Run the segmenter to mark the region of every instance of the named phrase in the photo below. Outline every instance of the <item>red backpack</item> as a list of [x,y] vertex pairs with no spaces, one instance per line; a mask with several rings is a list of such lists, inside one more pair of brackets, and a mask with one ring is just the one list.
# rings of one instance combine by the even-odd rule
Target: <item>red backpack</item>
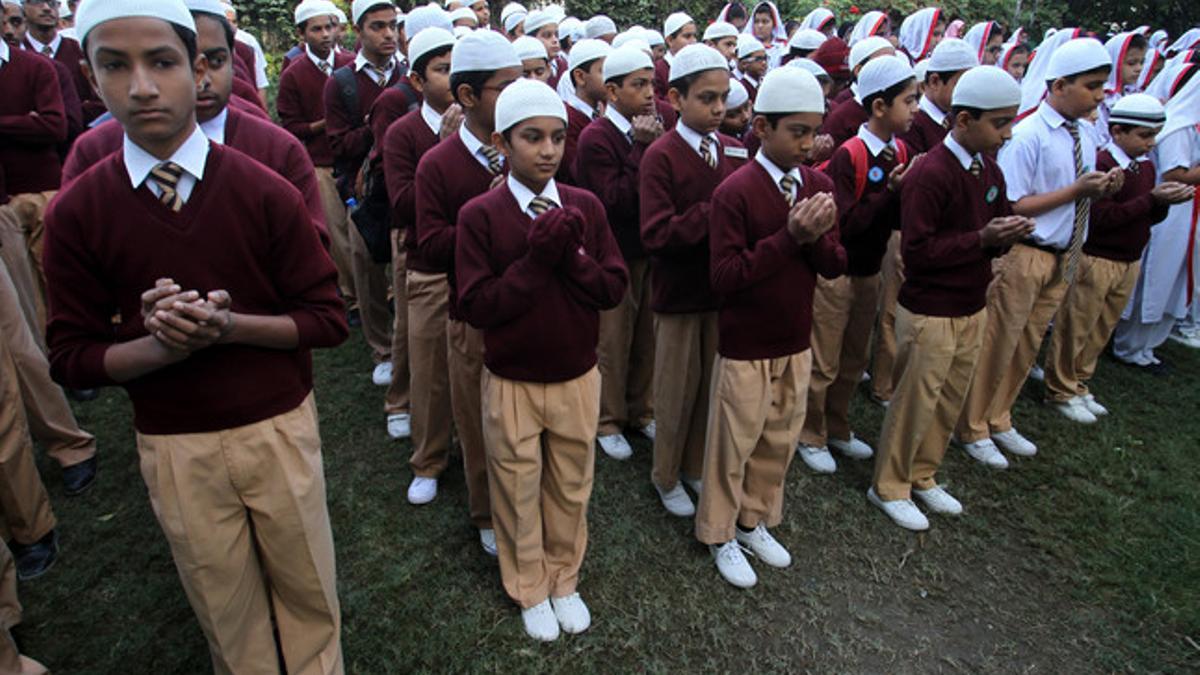
[[[861,199],[865,189],[868,176],[868,150],[864,141],[856,135],[844,142],[841,147],[846,149],[849,153],[855,170],[855,200]],[[907,164],[909,156],[907,147],[901,139],[895,137],[896,153],[898,165]],[[820,171],[827,173],[830,160],[826,160],[815,168]]]

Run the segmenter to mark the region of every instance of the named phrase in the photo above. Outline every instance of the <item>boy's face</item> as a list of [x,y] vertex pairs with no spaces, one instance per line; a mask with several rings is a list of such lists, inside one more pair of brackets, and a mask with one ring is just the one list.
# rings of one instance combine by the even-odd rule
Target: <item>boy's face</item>
[[1130,158],[1137,159],[1149,153],[1155,146],[1157,133],[1161,130],[1161,127],[1134,127],[1126,129],[1111,125],[1110,129],[1113,142],[1125,152]]
[[410,80],[414,86],[437,112],[444,112],[447,107],[453,103],[453,98],[450,86],[450,70],[451,54],[448,50],[446,53],[429,59],[423,76],[415,72],[410,72]]
[[652,53],[652,59],[657,60],[662,59],[665,55],[667,49],[665,45],[655,45],[651,47]]
[[754,134],[760,139],[762,151],[782,169],[788,170],[802,164],[809,157],[817,131],[823,121],[823,115],[816,113],[797,113],[781,118],[773,128],[764,115],[755,115],[753,122]]
[[774,19],[769,9],[764,8],[755,13],[753,17],[753,35],[765,44],[771,39],[774,27]]
[[192,131],[198,85],[206,76],[202,58],[194,65],[189,59],[185,46],[168,22],[153,18],[133,17],[107,21],[94,28],[88,35],[88,60],[92,83],[109,110],[133,140],[144,146],[160,145]]
[[600,58],[586,64],[586,68],[578,68],[571,73],[577,90],[586,101],[601,101],[606,100],[607,94],[602,75],[602,71],[604,59]]
[[560,118],[544,116],[530,118],[519,123],[510,130],[507,142],[500,133],[493,133],[493,142],[504,155],[512,175],[528,185],[540,186],[546,184],[557,172],[564,152],[566,132],[566,125]]
[[547,83],[550,77],[550,73],[546,59],[538,58],[528,59],[522,61],[523,72],[525,78],[531,79]]
[[628,119],[636,115],[650,115],[655,113],[653,86],[653,69],[646,68],[627,74],[619,87],[614,79],[605,84],[610,104],[615,106],[618,111]]
[[549,24],[538,29],[534,36],[542,42],[546,49],[549,59],[553,60],[560,52],[560,46],[557,34],[557,24]]
[[973,119],[969,113],[959,113],[955,123],[957,128],[961,129],[959,141],[970,150],[984,154],[993,155],[1011,138],[1013,124],[1017,114],[1017,106],[1013,107],[984,111],[978,119]]
[[885,129],[894,134],[900,134],[906,132],[910,128],[914,114],[917,110],[918,94],[915,78],[908,86],[895,97],[890,106],[879,98],[872,103],[872,114],[881,120]]
[[724,37],[714,41],[709,41],[709,44],[724,56],[728,60],[732,60],[736,57],[737,37]]
[[21,43],[24,39],[26,32],[26,21],[22,7],[6,4],[3,5],[3,37],[10,47],[19,48]]
[[494,112],[496,100],[502,90],[522,76],[521,68],[513,66],[494,71],[491,76],[485,82],[479,96],[475,96],[468,85],[461,85],[459,89],[459,99],[464,109],[466,115],[472,123],[472,129],[490,132],[494,124]]
[[222,25],[213,17],[201,15],[194,15],[197,31],[197,45],[199,54],[203,56],[207,64],[205,75],[201,80],[197,91],[196,114],[197,122],[206,122],[216,117],[227,105],[232,92],[233,80],[233,71],[230,51]]
[[739,60],[738,65],[740,70],[757,80],[761,80],[765,75],[767,68],[767,57],[765,51],[757,51]]
[[[964,70],[956,73],[931,73],[927,79],[924,88],[924,94],[943,111],[950,111],[953,91]],[[949,78],[943,81],[944,76]]]
[[1144,67],[1145,48],[1131,48],[1126,51],[1124,59],[1121,64],[1121,85],[1135,85]]
[[749,100],[737,108],[728,108],[720,128],[722,132],[739,138],[745,133],[746,127],[750,120],[751,114]]
[[23,7],[26,21],[30,24],[44,30],[56,29],[59,23],[58,6],[57,0],[24,0]]
[[729,74],[726,69],[702,71],[692,84],[686,96],[681,95],[678,89],[672,88],[667,93],[672,106],[679,112],[681,121],[694,131],[705,134],[716,131],[724,118],[725,110],[725,102],[729,93]]
[[399,30],[396,11],[394,8],[387,7],[367,12],[360,20],[358,30],[362,48],[368,59],[376,62],[388,59],[396,54],[398,48]]
[[694,23],[687,23],[674,34],[666,37],[665,40],[672,54],[676,53],[683,48],[697,41],[697,31]]
[[311,51],[319,57],[323,58],[328,55],[333,46],[336,33],[336,24],[332,16],[318,16],[308,20],[301,31],[301,37]]
[[490,8],[486,0],[479,0],[471,4],[470,7],[476,16],[478,25],[481,27],[485,27],[490,25]]
[[1028,63],[1028,53],[1022,50],[1011,55],[1005,69],[1018,82],[1022,80],[1026,71]]
[[998,32],[993,32],[990,36],[982,58],[981,65],[995,65],[1003,48],[1003,35]]
[[1069,119],[1078,119],[1085,118],[1094,111],[1103,100],[1105,95],[1104,89],[1109,72],[1105,69],[1089,73],[1085,73],[1075,76],[1072,81],[1062,77],[1053,83],[1052,93],[1057,111]]

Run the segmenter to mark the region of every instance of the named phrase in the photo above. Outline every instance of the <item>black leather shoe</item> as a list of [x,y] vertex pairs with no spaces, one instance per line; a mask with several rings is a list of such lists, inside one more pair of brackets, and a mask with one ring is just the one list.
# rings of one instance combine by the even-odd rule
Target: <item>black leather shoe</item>
[[96,481],[98,469],[98,458],[94,456],[84,461],[61,469],[64,491],[67,496],[78,496],[87,491]]
[[348,311],[347,314],[347,322],[349,327],[354,328],[362,326],[360,311],[356,308]]
[[8,545],[16,561],[18,580],[25,581],[33,579],[43,575],[52,567],[57,558],[58,552],[57,532],[52,530],[38,541],[27,545],[12,541]]
[[98,389],[71,389],[69,388],[65,390],[68,397],[78,402],[87,402],[95,400],[99,394]]

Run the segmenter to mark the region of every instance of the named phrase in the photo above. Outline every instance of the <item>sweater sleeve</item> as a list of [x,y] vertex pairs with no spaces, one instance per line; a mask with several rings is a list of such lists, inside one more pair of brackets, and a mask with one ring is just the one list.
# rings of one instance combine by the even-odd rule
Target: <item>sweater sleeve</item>
[[326,82],[323,96],[326,115],[326,131],[334,156],[340,160],[350,160],[364,157],[369,150],[371,143],[371,130],[362,119],[352,119],[349,112],[344,107],[342,93],[335,77],[330,76]]
[[[436,162],[427,160],[418,164],[415,179],[415,217],[418,250],[421,256],[431,264],[447,270],[455,266],[456,246],[455,242],[456,226],[446,204],[447,177],[443,176]],[[426,158],[433,159],[427,153]]]
[[327,251],[330,246],[330,238],[315,172],[311,159],[303,146],[296,139],[284,137],[287,145],[285,162],[287,173],[285,179],[300,191],[306,209],[317,232],[321,244]]
[[300,99],[300,93],[297,72],[286,68],[280,78],[276,100],[276,108],[280,122],[284,129],[299,139],[306,141],[326,132],[312,130],[311,124],[317,120],[308,120],[304,118],[304,107]]
[[952,189],[952,182],[934,171],[921,171],[922,167],[916,167],[913,174],[903,184],[901,201],[902,257],[905,268],[926,273],[953,268],[980,264],[982,255],[979,231],[945,227],[943,222],[946,218],[946,190]]
[[751,244],[748,240],[748,218],[752,211],[746,203],[746,195],[736,189],[743,181],[725,183],[713,196],[710,220],[711,282],[714,292],[722,294],[733,293],[752,286],[773,275],[790,262],[796,264],[801,248],[789,234],[785,225],[772,234]]
[[392,123],[384,137],[382,162],[385,176],[386,187],[393,213],[393,224],[401,229],[412,226],[415,222],[415,176],[417,159],[413,139],[399,123]]
[[454,269],[458,287],[458,310],[468,323],[481,330],[498,327],[528,312],[538,302],[538,291],[546,286],[553,273],[551,269],[533,260],[528,252],[497,274],[491,262],[489,216],[483,205],[469,202],[460,212],[460,235],[455,243]]
[[651,152],[644,157],[639,177],[641,225],[641,235],[644,246],[651,252],[668,253],[675,248],[687,248],[703,242],[707,238],[711,205],[709,201],[698,201],[689,205],[682,213],[677,213],[672,197],[672,180],[682,178],[674,175],[666,152]]
[[26,114],[0,116],[0,138],[4,138],[6,142],[40,143],[44,142],[59,143],[67,139],[67,121],[63,99],[54,67],[38,58],[32,65],[28,86],[34,101],[34,109]]
[[629,282],[628,273],[623,257],[609,226],[602,207],[597,202],[593,202],[592,208],[587,209],[587,214],[580,210],[577,217],[587,220],[582,225],[589,234],[588,241],[583,244],[584,250],[570,257],[563,267],[568,283],[568,288],[576,299],[587,306],[599,310],[607,310],[616,307],[623,298]]

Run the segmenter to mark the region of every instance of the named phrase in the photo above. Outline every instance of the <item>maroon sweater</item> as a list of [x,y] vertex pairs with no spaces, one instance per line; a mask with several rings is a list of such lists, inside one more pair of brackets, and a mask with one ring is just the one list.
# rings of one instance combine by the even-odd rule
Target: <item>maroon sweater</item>
[[417,249],[422,260],[431,268],[431,272],[447,274],[450,288],[449,314],[451,319],[462,320],[457,308],[456,281],[454,271],[455,241],[460,210],[468,201],[488,191],[494,178],[493,174],[469,153],[460,136],[456,134],[426,152],[417,165],[415,177],[415,197]]
[[455,268],[460,290],[459,310],[469,323],[484,332],[484,363],[491,372],[507,379],[532,382],[563,382],[582,376],[597,364],[598,312],[616,307],[625,294],[629,275],[605,219],[603,205],[588,191],[558,184],[562,208],[551,209],[539,218],[566,219],[579,238],[555,267],[540,263],[529,254],[527,235],[532,221],[520,208],[507,184],[473,199],[462,208],[456,245]]
[[564,145],[564,152],[556,178],[558,182],[578,185],[577,177],[575,172],[579,138],[584,128],[588,126],[593,120],[590,116],[580,111],[568,103],[564,103],[567,113],[568,120]]
[[737,140],[719,133],[720,148],[718,169],[713,170],[675,129],[656,140],[644,153],[639,174],[641,239],[651,258],[651,307],[656,312],[672,314],[715,311],[718,305],[711,288],[709,246],[710,199],[716,187],[747,160],[726,155],[728,148],[743,149]]
[[[849,151],[843,146],[836,149],[825,171],[833,179],[841,239],[848,256],[847,273],[853,276],[869,276],[878,273],[892,230],[898,228],[900,217],[900,194],[887,189],[887,177],[897,164],[896,160],[885,161],[879,156],[872,156],[867,149],[868,177],[861,197],[856,197],[856,173]],[[870,180],[873,174],[879,180]]]
[[374,159],[382,150],[382,141],[388,128],[396,121],[410,112],[419,109],[423,99],[422,95],[409,85],[407,81],[401,81],[396,85],[388,88],[377,97],[368,114],[373,139],[377,139],[372,151]]
[[[44,261],[48,284],[49,319],[47,333],[52,376],[67,387],[84,388],[116,384],[106,373],[103,356],[111,345],[145,336],[139,296],[161,277],[172,277],[185,288],[202,291],[228,289],[236,312],[292,316],[297,325],[300,347],[286,350],[220,344],[196,352],[184,361],[124,383],[134,406],[134,426],[144,434],[168,434],[208,432],[257,422],[296,408],[312,389],[310,348],[336,346],[348,336],[333,263],[319,241],[297,190],[236,150],[211,143],[205,175],[178,214],[163,206],[146,185],[132,189],[120,151],[91,167],[57,196],[47,211]],[[113,325],[114,314],[124,319]]]
[[64,158],[70,147],[71,142],[81,134],[85,129],[81,102],[70,71],[64,64],[55,60],[49,60],[55,68],[64,106],[64,111],[67,121],[67,140],[59,146],[60,156]]
[[[846,255],[839,241],[836,226],[811,245],[800,246],[787,231],[788,205],[767,170],[758,161],[750,161],[723,182],[713,195],[709,228],[712,251],[711,276],[713,290],[720,295],[718,352],[726,358],[742,360],[778,358],[809,349],[812,326],[812,301],[817,274],[831,279],[845,273]],[[831,179],[807,167],[800,167],[803,185],[798,188],[797,202],[820,192],[833,192]]]
[[238,93],[238,88],[235,84],[234,90],[228,101],[229,107],[258,118],[273,123],[268,113],[261,107],[262,105],[256,94],[245,96]]
[[[274,124],[228,107],[224,143],[236,149],[288,181],[301,193],[307,210],[322,242],[328,246],[329,236],[318,186],[312,164],[303,148],[297,140]],[[109,120],[83,134],[75,143],[63,169],[63,183],[69,183],[102,159],[121,150],[124,136],[123,127],[115,120]]]
[[654,67],[653,86],[656,98],[666,101],[669,88],[669,75],[670,67],[665,58],[654,61]]
[[425,273],[437,273],[445,271],[429,263],[421,256],[416,235],[416,188],[415,179],[418,164],[423,156],[439,142],[439,138],[426,123],[419,109],[402,117],[389,127],[384,136],[382,160],[387,192],[392,209],[392,226],[405,231],[406,268]]
[[[53,58],[57,62],[63,65],[69,73],[79,101],[81,106],[84,124],[89,123],[106,111],[106,107],[91,86],[90,82],[84,74],[80,63],[86,59],[79,42],[75,40],[64,36],[61,40],[58,49]],[[25,50],[34,50],[27,37],[24,43]]]
[[[311,131],[310,124],[325,119],[324,90],[328,77],[307,57],[295,60],[294,67],[286,68],[280,76],[276,105],[280,123],[285,129],[303,142],[313,164],[318,167],[333,167],[333,153],[325,131]],[[354,55],[338,52],[334,57],[335,68],[353,63]]]
[[640,142],[631,142],[625,134],[619,131],[612,121],[605,117],[594,121],[586,127],[580,135],[575,170],[579,185],[597,196],[605,207],[608,223],[626,261],[646,258],[646,252],[641,240],[639,204],[639,165],[648,146]]
[[830,135],[833,139],[835,146],[839,146],[847,140],[855,136],[862,124],[866,123],[869,117],[866,111],[858,101],[851,97],[843,102],[835,105],[825,119],[821,131]]
[[1004,253],[1005,249],[982,249],[979,232],[991,219],[1012,215],[1003,173],[992,158],[983,156],[984,167],[979,179],[972,176],[944,144],[938,144],[911,169],[902,184],[902,255],[905,278],[899,293],[899,303],[916,314],[946,317],[970,316],[986,306],[986,290],[992,278],[991,259]]
[[[358,110],[356,115],[344,105],[341,89],[334,77],[330,76],[324,84],[323,99],[325,109],[326,131],[334,159],[358,165],[365,159],[374,141],[371,128],[366,121],[366,116],[376,100],[384,90],[364,70],[355,73],[358,85]],[[395,67],[386,86],[391,86],[400,78],[401,67]],[[352,61],[347,67],[354,68]]]
[[914,116],[912,124],[909,130],[899,136],[908,147],[911,156],[927,152],[940,143],[948,132],[946,128],[932,119],[924,110],[918,110]]
[[[1170,207],[1159,202],[1150,194],[1156,182],[1155,170],[1152,162],[1147,159],[1135,160],[1124,171],[1125,181],[1122,189],[1114,195],[1092,202],[1088,237],[1083,246],[1083,252],[1090,255],[1121,262],[1132,262],[1140,259],[1150,236],[1150,228],[1165,219]],[[1096,171],[1107,171],[1119,165],[1108,150],[1101,150],[1097,155]],[[1139,169],[1135,172],[1131,170],[1135,163]]]
[[7,190],[12,195],[56,190],[60,184],[61,165],[56,146],[67,139],[67,120],[55,69],[48,59],[19,49],[9,49],[9,61],[0,68],[0,162],[8,179]]

